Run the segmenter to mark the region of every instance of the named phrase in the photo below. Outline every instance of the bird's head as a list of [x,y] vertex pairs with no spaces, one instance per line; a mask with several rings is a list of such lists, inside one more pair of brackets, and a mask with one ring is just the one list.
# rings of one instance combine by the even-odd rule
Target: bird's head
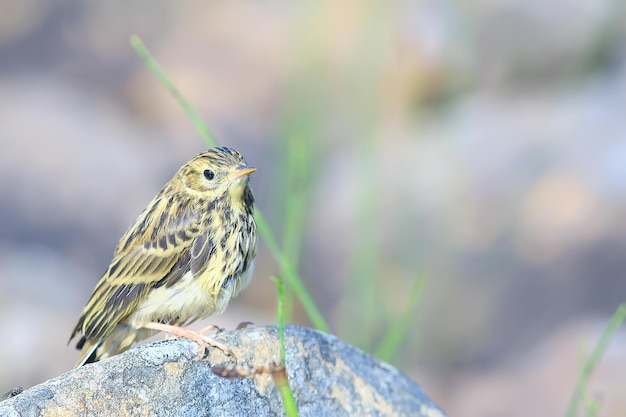
[[210,199],[230,196],[234,201],[244,198],[244,192],[248,187],[249,175],[257,169],[247,165],[242,155],[233,149],[225,147],[216,147],[208,150],[196,156],[179,170],[180,180],[188,193]]

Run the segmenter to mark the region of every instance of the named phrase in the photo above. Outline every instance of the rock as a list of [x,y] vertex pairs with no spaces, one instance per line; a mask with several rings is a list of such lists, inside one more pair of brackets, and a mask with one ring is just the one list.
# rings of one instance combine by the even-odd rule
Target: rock
[[[171,339],[139,346],[124,353],[68,372],[29,389],[0,403],[0,416],[36,416],[111,415],[146,416],[269,416],[284,415],[281,399],[270,375],[265,374],[239,379],[228,379],[218,376],[211,371],[212,366],[235,364],[219,350],[211,348],[205,359],[197,359],[198,347],[194,342],[184,339]],[[419,386],[390,365],[381,362],[335,337],[315,330],[288,325],[285,330],[287,375],[301,416],[446,416],[441,410],[431,402]],[[221,333],[215,338],[231,347],[239,365],[269,366],[279,360],[278,327],[268,326]]]

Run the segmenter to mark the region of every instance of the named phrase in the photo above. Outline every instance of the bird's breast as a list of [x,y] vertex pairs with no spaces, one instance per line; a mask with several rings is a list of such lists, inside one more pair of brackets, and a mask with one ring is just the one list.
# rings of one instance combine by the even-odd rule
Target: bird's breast
[[129,316],[125,322],[134,327],[140,327],[149,322],[159,322],[178,325],[183,325],[224,311],[230,300],[238,295],[249,283],[251,279],[256,251],[256,229],[253,220],[234,223],[232,228],[221,228],[222,232],[211,236],[211,245],[214,249],[206,260],[205,267],[195,269],[195,275],[192,267],[183,274],[181,278],[172,285],[165,285],[152,288],[145,298]]

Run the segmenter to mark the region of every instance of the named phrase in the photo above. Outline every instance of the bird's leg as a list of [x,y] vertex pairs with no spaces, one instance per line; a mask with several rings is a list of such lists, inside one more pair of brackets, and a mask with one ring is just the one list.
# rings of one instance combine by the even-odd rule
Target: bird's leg
[[203,357],[206,350],[206,345],[210,345],[219,349],[228,356],[234,356],[233,352],[225,345],[217,341],[204,336],[198,332],[179,326],[166,324],[155,322],[149,322],[142,326],[145,328],[169,333],[178,337],[182,337],[190,339],[196,342],[201,348]]

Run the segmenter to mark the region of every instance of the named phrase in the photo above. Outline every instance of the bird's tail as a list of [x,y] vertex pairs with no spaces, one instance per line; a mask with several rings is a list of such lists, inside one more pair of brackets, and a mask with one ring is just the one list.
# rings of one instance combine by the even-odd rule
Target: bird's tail
[[128,325],[120,323],[115,327],[111,333],[100,339],[87,339],[83,334],[75,347],[81,350],[81,355],[75,367],[77,367],[119,354],[130,348],[134,342],[144,339],[156,333],[156,330],[144,329],[138,329]]
[[83,336],[79,341],[76,346],[76,348],[81,350],[81,355],[78,361],[76,362],[75,367],[76,368],[80,367],[86,364],[98,361],[102,355],[101,351],[104,344],[104,340],[93,342],[88,340]]

